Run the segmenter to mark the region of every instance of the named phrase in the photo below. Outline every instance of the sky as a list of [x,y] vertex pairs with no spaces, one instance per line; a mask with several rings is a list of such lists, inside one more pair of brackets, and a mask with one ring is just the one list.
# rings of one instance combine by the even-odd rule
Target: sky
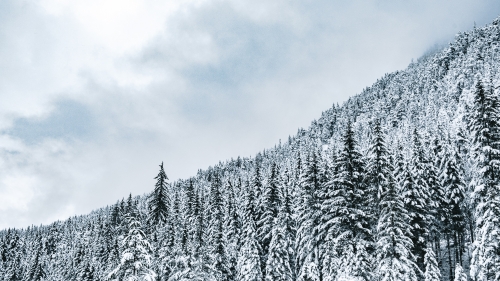
[[236,156],[251,156],[295,134],[300,127],[306,128],[334,103],[342,103],[387,73],[406,68],[409,63],[437,45],[444,45],[453,40],[456,33],[489,23],[500,14],[500,1],[439,1],[431,0],[393,1],[177,0],[4,0],[0,2],[0,229],[45,224],[111,204],[130,194],[139,195],[152,191],[161,161],[171,181],[194,176],[198,170]]

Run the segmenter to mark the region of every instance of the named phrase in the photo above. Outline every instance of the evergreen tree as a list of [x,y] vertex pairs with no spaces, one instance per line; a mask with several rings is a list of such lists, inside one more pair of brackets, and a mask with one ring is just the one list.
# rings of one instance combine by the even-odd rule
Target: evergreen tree
[[499,102],[498,98],[491,85],[487,90],[479,80],[476,84],[474,96],[474,106],[470,123],[470,128],[474,135],[474,142],[476,146],[477,160],[476,159],[478,172],[474,180],[474,197],[477,203],[475,214],[476,221],[474,250],[472,259],[471,274],[475,280],[500,280],[500,246],[498,242],[500,239],[500,219],[500,188],[499,184],[500,176],[500,121],[498,111]]
[[332,197],[326,200],[323,204],[322,209],[329,211],[324,215],[322,229],[328,229],[332,233],[334,252],[341,261],[338,267],[343,270],[343,274],[345,278],[359,278],[363,280],[370,280],[372,271],[373,236],[369,222],[372,220],[369,210],[369,199],[366,195],[367,191],[363,176],[365,172],[364,165],[361,154],[357,151],[357,146],[351,124],[349,122],[343,140],[343,146],[336,163],[337,174],[333,178],[331,183],[334,187],[334,192]]
[[151,221],[156,224],[164,223],[167,219],[168,215],[168,205],[169,207],[168,199],[167,182],[168,178],[164,170],[162,161],[160,166],[160,170],[158,175],[154,178],[157,180],[154,191],[150,196],[149,207],[149,216]]
[[[261,254],[263,263],[265,264],[269,250],[271,239],[272,241],[272,231],[274,220],[278,214],[279,201],[278,194],[278,169],[276,163],[273,161],[270,168],[270,175],[266,184],[263,186],[262,197],[260,201],[261,206],[258,208],[263,211],[258,224],[258,239],[260,242],[262,252]],[[265,268],[263,266],[263,271]]]
[[369,195],[373,198],[371,204],[373,206],[379,206],[378,202],[384,192],[387,185],[387,175],[393,172],[391,171],[388,157],[388,153],[385,141],[385,137],[380,120],[376,120],[374,128],[373,128],[371,144],[369,151],[369,156],[366,169],[367,183],[369,186]]
[[38,239],[40,239],[38,236],[37,240],[37,244],[36,248],[37,248],[33,259],[26,273],[24,280],[29,281],[39,281],[44,280],[42,279],[46,277],[46,274],[42,267],[41,260],[40,261],[41,256]]
[[426,253],[424,259],[425,271],[424,276],[424,280],[427,281],[440,281],[441,277],[440,271],[436,259],[434,252],[431,247],[427,247],[426,249]]
[[454,281],[466,281],[468,280],[467,276],[462,267],[460,264],[456,264],[455,271],[455,276]]
[[122,243],[121,263],[108,275],[108,279],[115,280],[124,280],[128,281],[139,280],[153,281],[156,277],[156,273],[151,270],[151,246],[147,240],[140,223],[134,216],[131,215],[126,218],[129,230]]
[[95,269],[89,262],[85,262],[84,266],[82,266],[82,270],[79,273],[77,279],[79,281],[94,281]]
[[447,213],[447,201],[445,197],[446,193],[445,188],[442,186],[440,178],[440,167],[443,160],[441,156],[444,150],[439,139],[435,138],[431,147],[431,152],[425,164],[424,178],[429,189],[428,210],[429,208],[428,217],[429,224],[428,227],[429,240],[434,243],[435,248],[439,250],[440,241],[443,230],[446,226],[442,223],[445,221]]
[[309,255],[318,266],[319,260],[318,246],[319,248],[318,234],[321,216],[321,203],[319,199],[322,185],[319,174],[319,154],[317,150],[313,150],[308,157],[301,175],[299,185],[300,188],[298,196],[300,201],[297,210],[297,223],[298,227],[296,237],[297,256],[296,267],[298,271],[300,271]]
[[[254,195],[255,204],[253,212],[254,212],[254,222],[256,223],[256,227],[258,227],[257,222],[261,220],[260,219],[262,216],[263,210],[259,208],[259,207],[263,206],[260,204],[261,197],[263,190],[261,170],[262,161],[262,157],[260,153],[255,157],[255,161],[253,174],[250,185],[253,191]],[[256,238],[258,239],[258,235]]]
[[202,209],[201,208],[198,195],[194,187],[193,180],[190,180],[186,190],[187,203],[188,207],[187,222],[186,226],[188,229],[188,235],[187,250],[190,255],[195,259],[197,259],[199,255],[199,251],[201,246],[201,231],[202,226],[200,225]]
[[267,258],[265,280],[268,281],[280,280],[285,281],[290,281],[294,280],[293,259],[293,245],[292,243],[293,239],[291,227],[290,200],[288,193],[288,188],[285,183],[283,189],[282,202],[278,216],[275,220],[272,232],[272,238],[269,249],[269,253]]
[[220,191],[220,180],[218,175],[213,175],[212,180],[210,194],[210,204],[209,208],[211,213],[210,230],[210,239],[209,243],[210,247],[210,256],[212,265],[218,280],[224,281],[228,280],[231,273],[228,262],[223,237],[223,214],[222,197]]
[[5,270],[4,279],[6,281],[17,281],[22,280],[21,263],[21,259],[19,255],[13,259],[9,265]]
[[402,193],[405,205],[409,215],[412,234],[413,249],[412,251],[416,259],[417,264],[422,271],[424,270],[424,262],[425,250],[430,227],[432,220],[430,217],[430,188],[426,177],[427,165],[428,163],[424,153],[418,133],[414,129],[413,138],[413,152],[411,160],[412,165],[406,164],[403,173],[401,177],[402,181]]
[[[236,205],[235,192],[233,185],[228,179],[226,186],[226,190],[227,194],[224,207],[224,224],[223,228],[225,229],[223,233],[224,238],[224,243],[226,251],[230,273],[228,277],[230,280],[234,280],[236,273],[237,254],[239,249],[240,243],[240,219],[238,214]],[[239,179],[237,189],[240,190],[241,188],[241,181]]]
[[311,253],[306,259],[301,269],[300,274],[297,279],[297,281],[320,281],[321,279],[320,275],[320,271],[313,255]]
[[466,224],[464,212],[465,191],[465,187],[459,163],[459,156],[452,147],[447,147],[443,152],[441,167],[441,184],[445,190],[445,197],[446,199],[443,207],[445,220],[444,221],[444,231],[446,235],[448,248],[448,262],[450,265],[450,276],[453,276],[453,270],[451,258],[450,239],[453,240],[455,248],[455,261],[459,263],[462,259],[463,245]]
[[411,235],[408,215],[401,197],[398,193],[394,178],[390,172],[384,176],[387,180],[387,184],[381,196],[380,205],[380,215],[377,228],[378,233],[377,250],[376,248],[378,265],[376,272],[379,281],[394,281],[401,280],[416,281],[418,269],[414,261],[414,257],[411,251],[413,246]]
[[259,250],[259,245],[256,239],[256,235],[255,224],[253,220],[252,207],[250,199],[253,197],[249,196],[252,191],[247,189],[247,193],[245,206],[244,229],[244,233],[243,244],[239,251],[237,265],[236,281],[262,281],[263,279],[261,268]]

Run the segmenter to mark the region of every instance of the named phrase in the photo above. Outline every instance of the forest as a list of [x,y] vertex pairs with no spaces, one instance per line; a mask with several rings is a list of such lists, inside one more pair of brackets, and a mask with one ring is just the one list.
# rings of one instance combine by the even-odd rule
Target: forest
[[334,105],[322,113],[321,117],[274,147],[259,152],[253,157],[241,157],[219,162],[190,178],[171,182],[161,163],[158,170],[150,172],[156,180],[151,193],[122,199],[113,204],[83,215],[46,225],[0,230],[0,280],[10,281],[69,280],[85,281],[102,280],[325,281],[372,280],[479,281],[500,279],[500,17],[490,24],[457,34],[449,45],[429,52],[403,70],[388,74],[341,105]]

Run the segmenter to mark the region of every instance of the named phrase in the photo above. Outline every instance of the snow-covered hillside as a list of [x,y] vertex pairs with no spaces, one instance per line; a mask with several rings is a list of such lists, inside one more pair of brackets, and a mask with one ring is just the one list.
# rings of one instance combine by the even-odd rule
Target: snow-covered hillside
[[467,280],[498,280],[500,276],[500,125],[499,120],[500,21],[499,17],[492,24],[459,34],[448,47],[427,54],[404,70],[388,74],[341,106],[336,105],[325,111],[307,130],[301,128],[296,135],[270,149],[260,152],[253,158],[238,158],[229,160],[200,171],[190,179],[169,183],[161,165],[154,191],[146,196],[131,197],[88,214],[44,226],[0,231],[0,280],[305,280]]

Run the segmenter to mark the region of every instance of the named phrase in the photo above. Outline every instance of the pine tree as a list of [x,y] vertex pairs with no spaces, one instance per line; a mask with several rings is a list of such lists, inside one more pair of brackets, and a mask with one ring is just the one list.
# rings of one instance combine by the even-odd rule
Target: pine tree
[[268,281],[280,280],[285,281],[290,281],[294,280],[293,259],[293,245],[292,243],[293,239],[291,227],[290,200],[288,193],[288,188],[286,184],[283,188],[282,203],[272,231],[272,239],[269,248],[269,253],[267,258],[265,280]]
[[443,223],[446,218],[446,200],[445,195],[446,192],[441,183],[440,176],[440,168],[442,159],[440,156],[443,152],[443,147],[439,139],[435,138],[431,147],[432,152],[425,163],[424,179],[426,180],[426,184],[429,188],[428,209],[429,209],[428,216],[429,223],[428,227],[429,241],[431,241],[435,244],[435,248],[439,250],[439,243],[444,227],[445,227]]
[[[354,133],[350,122],[348,125],[343,140],[343,146],[335,164],[336,165],[337,173],[331,181],[334,191],[332,197],[324,201],[322,208],[325,212],[322,222],[322,228],[327,229],[332,240],[334,251],[339,259],[341,259],[339,267],[344,271],[345,278],[360,278],[364,280],[370,280],[372,272],[373,235],[371,231],[369,223],[372,219],[369,212],[369,199],[366,195],[366,187],[363,176],[365,172],[364,165],[361,154],[357,151],[357,144],[354,138]],[[352,257],[347,260],[347,256]]]
[[82,268],[78,275],[77,280],[78,281],[94,281],[95,269],[88,261],[82,266]]
[[258,207],[262,206],[260,203],[261,197],[263,190],[261,170],[262,161],[262,157],[260,153],[255,157],[255,161],[253,175],[251,179],[250,185],[253,191],[254,195],[255,204],[254,209],[254,222],[256,223],[256,227],[258,227],[257,223],[260,219],[262,216],[263,210]]
[[[236,273],[237,253],[239,249],[240,243],[240,234],[241,230],[240,223],[240,217],[239,217],[236,205],[235,190],[232,183],[228,180],[225,188],[227,194],[224,206],[224,224],[223,228],[225,229],[223,233],[224,245],[225,245],[230,273],[228,277],[230,280],[234,280]],[[236,189],[241,190],[241,180],[238,180]]]
[[243,244],[238,255],[236,281],[262,281],[263,279],[261,268],[259,250],[259,245],[256,239],[256,235],[255,224],[253,220],[252,201],[253,197],[250,195],[253,191],[247,188],[246,193],[245,211],[244,212],[245,216],[243,221],[244,223],[244,233]]
[[318,234],[321,217],[320,193],[322,186],[322,182],[320,182],[319,169],[319,154],[317,150],[313,150],[309,155],[306,162],[302,174],[300,175],[299,190],[299,205],[297,209],[297,223],[298,227],[296,237],[297,256],[296,267],[299,272],[307,259],[310,255],[318,266],[319,260],[318,246],[319,248]]
[[218,280],[227,281],[231,273],[229,268],[223,236],[223,214],[222,197],[220,191],[220,180],[218,175],[213,175],[212,180],[210,194],[210,204],[209,208],[211,213],[210,230],[210,239],[209,243],[210,247],[210,253],[209,253],[212,265]]
[[476,146],[478,173],[474,180],[474,197],[477,203],[475,214],[476,223],[475,234],[476,240],[474,244],[474,248],[471,269],[471,274],[475,280],[496,280],[500,279],[500,246],[498,242],[500,239],[500,219],[500,188],[499,184],[500,176],[500,122],[498,110],[500,103],[496,94],[491,86],[487,89],[484,88],[482,83],[478,80],[474,96],[474,106],[472,116],[470,123],[470,128],[474,135],[474,142]]
[[468,280],[467,276],[462,267],[460,264],[457,264],[455,268],[455,276],[454,281],[466,281]]
[[5,271],[4,278],[5,281],[17,281],[22,280],[22,273],[20,272],[21,266],[21,259],[19,255],[17,255],[9,264]]
[[33,259],[30,264],[25,276],[24,280],[29,281],[39,281],[44,280],[42,279],[46,277],[46,274],[42,267],[41,260],[40,261],[41,255],[39,246],[39,236],[38,236],[36,244],[37,244],[36,248],[37,248]]
[[164,170],[162,161],[160,166],[160,170],[158,175],[154,178],[157,180],[154,191],[150,196],[149,205],[149,216],[151,221],[156,224],[164,223],[167,219],[168,215],[168,205],[169,207],[167,188],[168,183],[167,182],[168,178]]
[[267,256],[269,251],[270,243],[272,239],[272,230],[275,218],[277,217],[278,213],[279,200],[278,195],[278,174],[279,172],[276,163],[273,161],[270,168],[270,175],[267,183],[263,186],[262,197],[260,201],[261,206],[258,208],[263,211],[258,224],[258,239],[260,243],[262,251],[261,255],[264,262],[267,260]]
[[186,227],[188,228],[188,234],[187,251],[194,259],[198,259],[199,252],[201,245],[201,232],[200,217],[202,212],[199,200],[198,195],[194,187],[193,180],[190,180],[187,186],[186,190],[187,204],[188,214]]
[[465,187],[459,162],[459,156],[452,147],[448,147],[442,152],[441,171],[441,176],[440,174],[441,184],[445,191],[445,200],[443,208],[444,224],[444,231],[447,239],[448,251],[448,262],[450,265],[450,276],[453,276],[453,270],[451,258],[450,239],[453,239],[455,250],[455,261],[458,262],[462,260],[462,254],[464,246],[462,244],[463,239],[464,241],[466,222],[464,213]]
[[376,270],[377,280],[384,281],[394,281],[401,280],[416,281],[418,269],[414,261],[414,257],[411,251],[413,246],[411,235],[408,215],[401,197],[398,193],[394,178],[390,172],[384,176],[387,180],[387,184],[380,198],[380,215],[377,228],[378,234],[377,249],[376,249],[378,265]]
[[[302,267],[299,275],[297,279],[297,281],[320,281],[321,279],[320,275],[320,271],[313,255],[311,253],[306,259],[303,266]],[[341,280],[343,279],[338,279]]]
[[377,120],[373,129],[372,135],[371,146],[369,150],[369,157],[366,168],[367,182],[369,185],[369,195],[373,198],[371,204],[373,206],[379,206],[378,202],[384,192],[387,185],[387,175],[393,172],[391,171],[388,157],[388,153],[385,141],[385,137],[380,120]]
[[424,280],[427,281],[440,281],[441,276],[437,261],[436,262],[436,257],[431,247],[427,247],[426,249],[426,253],[424,259],[425,271],[424,276]]
[[129,281],[138,280],[154,281],[156,277],[156,273],[151,270],[151,246],[147,240],[140,223],[132,214],[126,218],[129,230],[122,243],[121,263],[112,272],[108,274],[108,279],[115,280],[125,280]]
[[432,220],[430,217],[430,188],[426,177],[427,165],[428,163],[426,158],[420,141],[420,137],[415,128],[413,135],[413,152],[411,160],[412,165],[406,164],[403,171],[403,175],[401,175],[402,183],[402,193],[405,205],[409,215],[412,234],[413,249],[412,251],[416,259],[417,264],[422,271],[424,268],[424,257],[427,240]]

